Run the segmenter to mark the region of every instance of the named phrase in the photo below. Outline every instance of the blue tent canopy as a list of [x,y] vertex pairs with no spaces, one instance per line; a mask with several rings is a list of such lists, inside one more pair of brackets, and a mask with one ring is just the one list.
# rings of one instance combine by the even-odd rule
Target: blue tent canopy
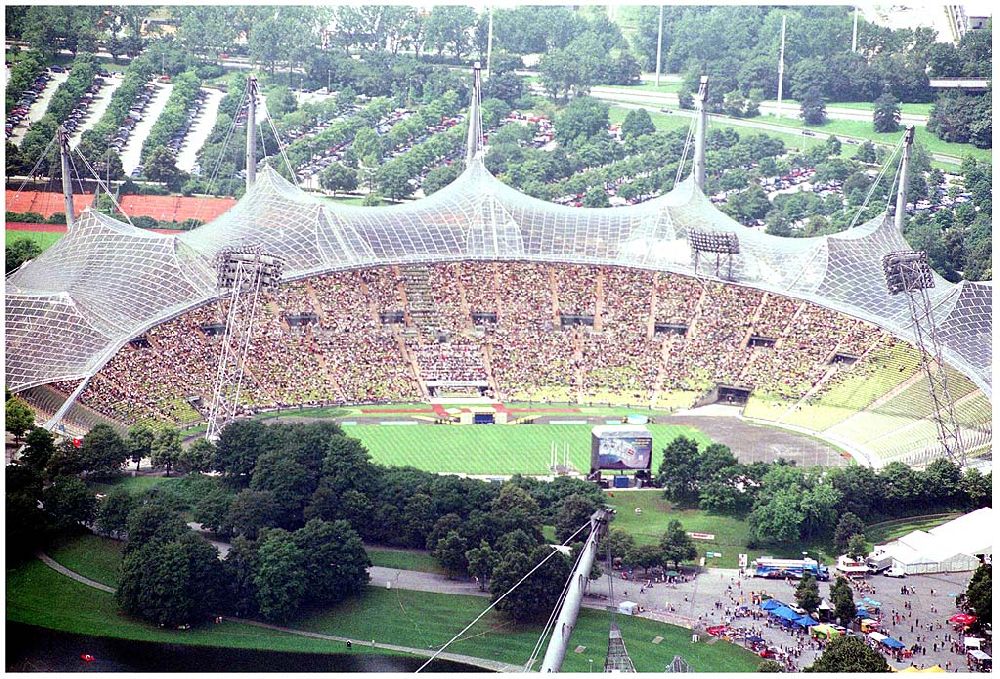
[[792,622],[802,627],[809,627],[818,624],[817,621],[810,616],[806,615],[801,615]]
[[881,643],[886,646],[893,649],[902,649],[906,646],[901,642],[891,637],[887,637],[883,639],[882,638]]
[[878,601],[866,596],[861,600],[865,604],[876,608],[880,608],[882,604]]
[[794,621],[800,617],[800,615],[791,609],[785,606],[781,606],[770,611],[770,614],[782,619],[790,622]]
[[769,611],[781,607],[786,606],[781,602],[775,599],[769,599],[765,601],[760,605],[762,610]]
[[866,607],[861,605],[857,605],[856,618],[866,618],[873,617],[869,613]]

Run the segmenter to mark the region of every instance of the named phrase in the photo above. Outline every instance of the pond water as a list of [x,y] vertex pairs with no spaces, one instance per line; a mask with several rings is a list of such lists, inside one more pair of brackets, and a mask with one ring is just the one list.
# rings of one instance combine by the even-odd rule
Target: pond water
[[[207,647],[95,637],[62,632],[34,626],[8,622],[6,626],[6,670],[25,672],[37,671],[80,672],[405,672],[413,672],[424,662],[422,658],[355,653],[319,654]],[[447,661],[436,661],[423,671],[444,672],[483,672],[480,668]],[[92,663],[81,659],[81,654],[90,654],[95,658]]]

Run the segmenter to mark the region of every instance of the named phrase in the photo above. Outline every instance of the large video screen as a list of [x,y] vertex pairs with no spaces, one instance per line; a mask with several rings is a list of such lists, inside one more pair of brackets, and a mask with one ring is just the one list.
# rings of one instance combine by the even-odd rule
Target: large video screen
[[652,438],[648,431],[633,427],[623,428],[619,431],[609,428],[595,428],[592,439],[592,470],[647,470],[651,468],[652,450]]

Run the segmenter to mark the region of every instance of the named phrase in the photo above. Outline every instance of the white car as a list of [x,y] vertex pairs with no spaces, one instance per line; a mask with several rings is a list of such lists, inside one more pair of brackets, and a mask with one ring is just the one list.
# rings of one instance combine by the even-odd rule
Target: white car
[[905,570],[900,568],[890,568],[884,572],[885,577],[901,578],[905,578],[906,574]]

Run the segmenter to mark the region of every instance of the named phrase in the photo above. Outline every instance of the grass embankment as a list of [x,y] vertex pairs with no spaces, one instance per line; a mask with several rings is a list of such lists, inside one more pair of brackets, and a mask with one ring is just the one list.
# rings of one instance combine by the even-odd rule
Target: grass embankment
[[[558,444],[561,461],[564,448],[568,444],[570,464],[580,471],[590,471],[591,426],[587,424],[575,425],[532,425],[482,427],[464,426],[422,426],[394,427],[379,425],[358,425],[350,428],[350,435],[360,440],[370,452],[373,461],[380,464],[399,466],[409,465],[429,471],[486,475],[511,475],[515,474],[546,475],[550,473],[551,445]],[[690,426],[649,424],[653,439],[653,450],[659,451],[677,436],[684,434],[703,444],[709,443],[707,437]]]
[[[7,571],[7,619],[75,633],[151,641],[266,650],[314,652],[344,652],[340,643],[300,637],[229,622],[181,632],[160,629],[125,617],[117,611],[112,595],[83,586],[53,571],[36,560]],[[448,595],[367,587],[361,597],[321,611],[314,612],[289,623],[290,627],[322,633],[421,648],[439,647],[481,612],[487,601],[484,597]],[[705,671],[753,671],[758,661],[754,655],[729,643],[691,644],[689,630],[643,619],[621,616],[618,621],[632,658],[639,671],[658,671],[677,654],[683,654],[694,670]],[[516,626],[492,611],[460,640],[453,644],[449,651],[521,665],[527,660],[541,630],[537,625]],[[608,613],[584,609],[571,643],[586,647],[583,653],[568,653],[564,666],[564,671],[588,671],[591,659],[601,667],[607,647]],[[355,644],[355,653],[371,650]],[[651,643],[656,635],[664,638],[660,644]]]
[[35,242],[43,251],[59,240],[65,233],[46,232],[15,230],[5,230],[5,246],[10,246],[14,241],[26,239]]
[[959,511],[944,513],[909,517],[887,521],[870,525],[866,528],[865,535],[871,545],[884,543],[896,539],[916,530],[927,531],[954,519],[963,514]]
[[89,534],[61,539],[47,548],[46,553],[61,565],[87,578],[112,587],[117,587],[119,569],[123,556],[124,542]]
[[[52,570],[37,560],[32,560],[6,570],[6,620],[79,634],[158,642],[234,648],[319,653],[343,652],[344,648],[339,643],[302,637],[225,621],[220,624],[183,631],[163,629],[128,618],[119,612],[112,595],[78,583]],[[357,652],[377,651],[359,647]]]

